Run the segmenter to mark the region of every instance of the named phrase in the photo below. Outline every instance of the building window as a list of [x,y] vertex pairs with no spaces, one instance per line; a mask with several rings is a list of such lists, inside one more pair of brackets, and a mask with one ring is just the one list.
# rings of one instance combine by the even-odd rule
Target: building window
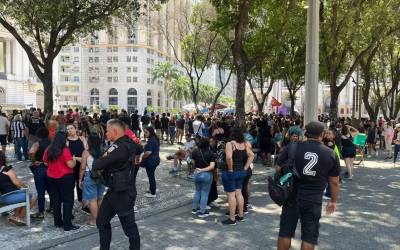
[[113,52],[118,52],[118,47],[113,47]]
[[151,79],[149,78],[147,78],[147,84],[151,84]]
[[99,57],[94,57],[94,61],[95,63],[99,63]]
[[111,88],[109,91],[109,105],[118,105],[118,92],[115,88]]
[[132,60],[131,56],[127,56],[126,59],[127,62],[131,62],[131,58]]
[[74,61],[72,62],[76,63],[79,62],[79,57],[74,57]]
[[74,76],[73,80],[74,78],[74,82],[79,82],[79,76]]
[[129,74],[131,71],[131,67],[127,67],[127,70],[126,70]]
[[95,47],[95,51],[97,54],[100,50],[99,47]]
[[107,77],[107,82],[112,82],[112,77],[108,76],[110,77]]
[[107,52],[112,52],[112,47],[107,47]]
[[[5,41],[1,41],[0,39],[0,74],[5,74],[6,72],[6,45]],[[63,56],[61,58],[63,62],[66,59]],[[1,102],[4,103],[6,102]]]
[[132,47],[132,52],[137,52],[138,50],[138,48],[136,47]]
[[94,51],[94,49],[93,48],[89,48],[89,53],[93,53]]
[[160,90],[157,95],[157,106],[160,107],[161,107],[162,95]]
[[147,92],[147,106],[152,106],[152,92],[150,88]]
[[98,83],[99,81],[99,77],[97,76],[93,76],[89,77],[89,82],[92,83]]
[[116,76],[113,77],[113,82],[117,83],[118,81],[118,77]]
[[113,58],[113,62],[118,62],[118,56],[114,56]]
[[138,72],[138,68],[134,66],[133,68],[132,66],[132,72]]
[[110,63],[112,62],[112,57],[110,56],[107,57],[107,62]]
[[149,68],[147,68],[147,73],[150,74],[151,74],[151,69]]
[[131,52],[131,47],[126,47],[126,52]]
[[89,63],[93,63],[93,57],[89,57]]
[[132,82],[138,82],[138,78],[136,77],[132,77]]
[[137,57],[136,56],[132,56],[132,62],[137,62]]
[[0,87],[0,103],[2,104],[6,103],[6,92],[4,88]]
[[118,72],[118,67],[114,67],[113,69],[115,74],[116,73]]
[[107,70],[108,68],[108,73],[112,73],[112,67],[108,67]]
[[132,114],[137,108],[137,93],[136,89],[133,88],[129,88],[127,94],[127,110],[128,114]]
[[99,104],[99,90],[97,88],[93,88],[92,90],[91,88],[90,95],[90,105],[93,106],[98,106]]
[[150,58],[147,58],[147,63],[150,63],[151,62]]
[[130,83],[132,80],[131,76],[127,76],[127,80],[126,81]]

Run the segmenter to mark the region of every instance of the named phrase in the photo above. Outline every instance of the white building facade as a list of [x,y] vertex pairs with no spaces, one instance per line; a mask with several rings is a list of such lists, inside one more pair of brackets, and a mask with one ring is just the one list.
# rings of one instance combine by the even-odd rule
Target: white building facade
[[10,33],[0,26],[0,106],[2,106],[2,111],[9,111],[15,109],[23,109],[31,107],[36,107],[43,108],[44,96],[42,85],[37,79],[26,54],[22,48]]

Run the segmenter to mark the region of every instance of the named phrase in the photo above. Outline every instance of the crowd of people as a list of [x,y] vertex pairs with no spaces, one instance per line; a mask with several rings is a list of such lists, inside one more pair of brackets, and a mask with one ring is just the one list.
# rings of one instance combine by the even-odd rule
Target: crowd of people
[[[6,162],[5,152],[8,143],[13,143],[17,160],[31,161],[30,168],[34,177],[37,197],[32,197],[32,203],[38,202],[38,212],[30,216],[35,219],[44,219],[47,213],[53,213],[54,226],[63,228],[66,232],[80,228],[72,223],[74,217],[72,211],[75,198],[82,204],[82,210],[91,214],[88,224],[94,226],[102,203],[106,188],[104,183],[93,177],[93,167],[96,161],[112,149],[112,144],[109,138],[111,132],[107,130],[108,121],[119,120],[124,127],[124,136],[132,141],[138,148],[132,157],[135,178],[141,166],[145,169],[149,182],[148,192],[144,195],[149,198],[157,198],[156,170],[160,163],[160,148],[162,144],[178,144],[179,150],[166,158],[175,162],[170,174],[178,174],[182,172],[183,166],[187,164],[187,174],[195,182],[195,192],[193,200],[192,213],[201,218],[208,217],[211,204],[218,198],[217,182],[221,179],[224,190],[227,194],[228,207],[227,218],[221,222],[225,225],[233,225],[243,220],[250,209],[249,200],[250,193],[249,186],[255,160],[259,160],[265,165],[271,167],[282,160],[281,154],[288,145],[302,141],[309,137],[304,131],[302,117],[273,114],[265,115],[247,114],[245,120],[239,128],[236,124],[234,114],[195,115],[185,112],[178,114],[163,113],[159,115],[145,111],[141,116],[137,110],[132,115],[123,110],[114,110],[91,114],[86,110],[70,109],[45,119],[41,111],[35,108],[21,112],[15,111],[8,115],[3,113],[0,117],[0,141],[2,148],[0,155],[0,183],[1,203],[16,203],[26,198],[18,190],[25,186],[18,178],[15,172]],[[332,149],[336,156],[344,160],[347,170],[340,174],[342,178],[352,180],[354,176],[353,170],[357,147],[353,142],[355,136],[359,133],[365,133],[367,145],[365,149],[368,157],[379,156],[376,146],[386,150],[385,160],[392,159],[395,164],[400,148],[400,125],[392,121],[371,121],[364,119],[356,123],[350,119],[329,120],[328,116],[318,116],[319,121],[324,123],[326,128],[321,138],[324,145]],[[24,225],[24,215],[23,208],[19,208],[9,220],[18,225]],[[329,185],[324,187],[326,199],[331,197]],[[46,209],[46,191],[50,197],[50,203]]]

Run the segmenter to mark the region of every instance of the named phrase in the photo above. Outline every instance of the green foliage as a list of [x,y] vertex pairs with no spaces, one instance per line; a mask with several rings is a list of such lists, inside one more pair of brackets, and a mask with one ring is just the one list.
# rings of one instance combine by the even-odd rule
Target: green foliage
[[156,80],[161,78],[162,79],[165,81],[166,85],[175,79],[178,79],[179,77],[179,72],[174,66],[171,62],[167,61],[165,62],[161,62],[157,63],[153,69],[152,74],[153,78],[152,80],[153,82]]
[[168,94],[173,98],[176,100],[190,100],[191,95],[190,88],[190,81],[187,76],[182,76],[178,78],[173,80],[169,86],[168,89]]
[[230,106],[234,104],[235,103],[235,99],[233,97],[227,96],[223,96],[223,95],[219,97],[218,102],[219,102],[226,105]]
[[200,84],[199,87],[199,101],[203,102],[207,104],[211,104],[213,102],[215,94],[218,92],[218,89],[211,85],[207,84]]

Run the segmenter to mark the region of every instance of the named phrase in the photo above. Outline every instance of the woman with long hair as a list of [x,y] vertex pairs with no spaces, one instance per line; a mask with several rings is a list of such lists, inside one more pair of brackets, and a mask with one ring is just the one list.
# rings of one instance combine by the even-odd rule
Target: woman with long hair
[[[79,177],[81,162],[81,158],[82,154],[87,148],[87,143],[86,139],[82,136],[78,136],[77,132],[77,128],[76,126],[72,124],[68,124],[66,128],[67,128],[68,137],[67,138],[67,142],[66,144],[77,161],[74,170],[74,177],[77,196],[79,202],[82,202],[82,190],[79,186]],[[82,209],[84,209],[84,211],[88,211],[87,210],[83,204],[82,205]]]
[[[45,194],[46,190],[50,195],[50,191],[47,176],[47,166],[43,162],[43,156],[46,149],[51,143],[50,139],[48,138],[49,132],[46,127],[40,127],[36,132],[36,136],[39,140],[33,144],[29,152],[30,158],[33,162],[30,168],[33,174],[36,188],[38,196],[38,212],[30,217],[37,219],[44,219],[45,203]],[[48,211],[51,211],[51,203],[50,207]]]
[[[79,226],[73,225],[72,222],[72,212],[74,200],[74,184],[73,169],[76,164],[76,159],[72,155],[69,148],[66,146],[67,136],[66,132],[57,132],[52,143],[50,145],[46,150],[43,157],[43,162],[48,165],[47,174],[49,178],[50,196],[52,204],[54,220],[54,225],[57,227],[63,227],[65,231],[69,231],[79,229]],[[61,207],[63,208],[61,213]]]
[[142,157],[141,164],[146,170],[147,175],[149,180],[149,191],[146,195],[146,197],[151,198],[156,198],[156,186],[155,171],[157,167],[160,163],[159,150],[160,152],[160,143],[159,139],[155,133],[154,129],[151,127],[146,127],[144,130],[144,135],[148,140],[144,148],[144,153]]
[[[250,142],[245,141],[242,129],[235,127],[231,130],[231,141],[227,142],[225,150],[227,167],[222,171],[222,180],[225,192],[227,192],[229,209],[229,219],[222,221],[222,224],[227,225],[232,225],[236,224],[236,221],[243,221],[244,217],[244,199],[242,193],[242,189],[244,180],[248,175],[248,170],[254,159],[254,153],[252,152]],[[235,216],[237,210],[239,215]]]
[[99,209],[100,208],[105,189],[104,185],[93,180],[91,176],[92,166],[94,161],[102,156],[102,149],[101,151],[102,142],[97,134],[91,133],[88,138],[88,149],[83,152],[81,162],[79,180],[79,185],[83,192],[83,196],[82,198],[84,203],[88,203],[88,205],[91,215],[91,219],[88,225],[95,226],[96,224],[96,220]]
[[210,149],[209,140],[206,138],[201,138],[198,144],[198,148],[193,151],[192,156],[192,163],[195,169],[194,173],[195,191],[192,207],[192,214],[198,215],[201,218],[208,217],[209,213],[206,209],[207,204],[208,196],[211,186],[213,179],[213,170],[215,166],[215,161],[213,153]]
[[353,175],[354,159],[356,155],[356,147],[353,142],[353,137],[352,137],[348,127],[345,125],[343,125],[341,133],[342,134],[341,138],[342,146],[342,156],[346,165],[348,173],[348,179],[351,180],[353,179]]

